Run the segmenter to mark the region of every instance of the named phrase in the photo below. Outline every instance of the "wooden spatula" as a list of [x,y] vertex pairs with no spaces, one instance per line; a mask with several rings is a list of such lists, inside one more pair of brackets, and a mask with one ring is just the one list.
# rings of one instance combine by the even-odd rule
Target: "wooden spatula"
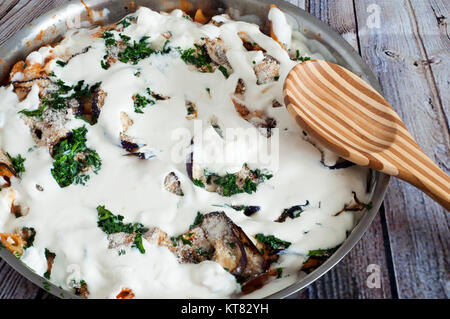
[[294,67],[290,72],[284,84],[284,99],[289,112],[303,129],[314,137],[325,146],[345,159],[360,165],[365,166],[402,179],[420,189],[430,196],[448,210],[450,210],[450,177],[444,172],[423,152],[415,141],[398,115],[385,99],[368,84],[358,76],[344,68],[332,63],[324,61],[308,61]]

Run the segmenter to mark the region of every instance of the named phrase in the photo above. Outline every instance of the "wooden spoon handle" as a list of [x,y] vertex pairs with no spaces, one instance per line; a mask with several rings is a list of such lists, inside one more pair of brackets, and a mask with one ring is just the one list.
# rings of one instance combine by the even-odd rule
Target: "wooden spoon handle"
[[[415,186],[424,192],[450,212],[450,177],[424,153],[414,141],[410,141],[407,145],[400,145],[396,143],[389,149],[383,152],[384,159],[397,168],[398,172],[397,177]],[[416,146],[411,148],[412,143]]]

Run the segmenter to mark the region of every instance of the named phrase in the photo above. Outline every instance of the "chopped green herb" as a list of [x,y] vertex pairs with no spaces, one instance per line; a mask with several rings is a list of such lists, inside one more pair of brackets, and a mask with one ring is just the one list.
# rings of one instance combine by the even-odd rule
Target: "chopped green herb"
[[51,289],[51,285],[46,281],[44,281],[43,284],[43,286],[45,290],[50,291]]
[[227,68],[223,67],[225,66],[220,65],[218,68],[222,73],[225,77],[226,78],[230,77],[229,76]]
[[278,81],[280,77],[281,76],[275,76],[274,79],[276,81]]
[[10,159],[12,163],[12,167],[16,173],[17,173],[20,177],[21,173],[25,172],[24,161],[25,163],[25,158],[22,157],[19,153],[16,157],[12,157],[8,152],[7,155]]
[[60,60],[57,60],[56,63],[57,64],[62,67],[66,66],[68,63]]
[[42,117],[43,115],[44,110],[48,107],[47,106],[46,104],[43,104],[41,107],[35,110],[34,110],[23,109],[17,113],[24,114],[25,116],[32,117]]
[[[36,110],[29,110],[25,109],[18,112],[30,117],[42,117],[45,110],[49,107],[55,109],[62,109],[67,107],[67,100],[74,98],[78,98],[88,96],[97,89],[101,82],[97,83],[93,86],[85,85],[83,80],[79,81],[76,86],[69,86],[65,84],[62,80],[59,79],[55,82],[58,87],[57,92],[50,93],[50,97],[42,98],[42,104],[40,108]],[[72,94],[68,93],[72,92]]]
[[181,59],[187,64],[191,64],[197,67],[198,68],[202,68],[203,72],[205,67],[206,68],[208,72],[213,72],[213,69],[209,61],[207,53],[204,47],[197,44],[194,44],[195,48],[191,48],[183,50],[181,48],[177,48],[181,55]]
[[128,36],[123,34],[119,34],[119,36],[123,42],[128,43],[128,42],[131,38]]
[[106,70],[109,68],[109,67],[104,60],[101,60],[101,67]]
[[133,18],[131,17],[125,17],[124,19],[117,23],[117,25],[122,25],[124,29],[131,25],[130,20]]
[[124,232],[130,234],[139,232],[141,233],[145,227],[140,223],[133,223],[135,224],[129,223],[125,224],[123,221],[124,217],[121,215],[114,215],[110,210],[106,209],[104,205],[100,206],[99,204],[96,209],[98,213],[98,221],[97,225],[107,234],[111,234],[115,233]]
[[336,251],[339,247],[339,246],[336,247],[328,249],[324,249],[310,250],[307,255],[307,257],[315,256],[330,255]]
[[102,34],[101,38],[105,40],[105,45],[108,46],[114,46],[116,45],[116,41],[112,32],[107,30]]
[[309,57],[305,56],[301,56],[300,51],[298,50],[296,50],[296,60],[302,62],[302,63],[306,61],[310,61],[312,59]]
[[119,53],[118,56],[119,60],[124,63],[131,63],[135,65],[141,60],[146,58],[153,54],[157,53],[159,52],[149,47],[149,43],[146,41],[150,37],[144,36],[138,42],[134,41],[132,45],[128,45],[125,50]]
[[[124,223],[123,221],[124,217],[121,215],[115,215],[110,211],[103,206],[98,205],[96,209],[98,213],[98,220],[97,225],[107,234],[112,234],[122,232],[130,234],[134,234],[134,238],[132,247],[137,248],[143,255],[145,252],[142,240],[142,234],[148,230],[140,223]],[[119,255],[120,255],[126,252],[119,251]]]
[[373,203],[371,202],[367,204],[366,203],[365,207],[367,210],[371,210],[373,207]]
[[193,179],[193,184],[199,187],[204,188],[205,188],[205,186],[202,180],[197,179]]
[[[155,101],[148,98],[139,94],[136,94],[133,99],[134,99],[134,109],[135,113],[139,113],[142,114],[145,107],[150,104],[150,105],[154,105],[155,103]],[[150,91],[147,87],[147,92],[151,92]]]
[[234,249],[236,246],[237,245],[233,242],[231,242],[228,244],[230,248]]
[[277,279],[280,278],[282,278],[283,268],[284,267],[280,267],[276,268],[277,275]]
[[185,245],[193,246],[192,245],[192,241],[185,238],[184,235],[180,235],[176,237],[171,237],[172,245],[175,247],[177,247],[178,243],[178,241],[180,241]]
[[87,130],[85,126],[84,126],[77,129],[73,130],[70,136],[59,143],[54,147],[53,158],[54,158],[53,167],[51,170],[52,175],[59,185],[61,187],[67,187],[73,183],[84,184],[89,178],[89,176],[81,173],[88,167],[92,168],[94,173],[97,173],[101,167],[101,160],[97,152],[86,147],[86,136]]
[[143,246],[142,238],[142,234],[140,233],[136,233],[136,235],[135,235],[132,247],[133,247],[137,248],[140,252],[141,254],[145,254],[145,250]]
[[198,212],[197,213],[197,214],[192,225],[190,225],[190,228],[193,228],[199,225],[203,222],[204,216],[202,213]]
[[255,237],[259,242],[272,248],[277,250],[280,249],[284,249],[288,248],[291,244],[290,242],[284,241],[279,239],[272,235],[270,235],[266,236],[260,233],[255,235]]

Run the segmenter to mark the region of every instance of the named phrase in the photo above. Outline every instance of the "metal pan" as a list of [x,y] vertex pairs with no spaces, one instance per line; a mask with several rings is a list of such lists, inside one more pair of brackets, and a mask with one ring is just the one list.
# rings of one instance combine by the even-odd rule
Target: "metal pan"
[[[116,22],[125,15],[135,11],[138,6],[146,6],[154,10],[163,11],[169,11],[179,7],[191,14],[198,8],[202,8],[205,13],[210,15],[224,12],[231,13],[233,18],[256,22],[264,29],[268,26],[267,15],[270,4],[275,4],[282,10],[287,13],[298,23],[299,29],[308,39],[315,40],[318,47],[332,54],[334,58],[341,65],[360,75],[381,93],[381,89],[375,77],[360,57],[353,49],[340,35],[318,19],[301,9],[283,1],[275,0],[180,0],[139,0],[135,1],[107,0],[85,0],[86,5],[92,10],[99,10],[106,8],[110,11],[98,24],[107,24]],[[67,3],[39,17],[14,35],[0,47],[0,83],[6,83],[11,66],[19,60],[23,59],[31,52],[43,45],[58,41],[67,30],[70,25],[79,22],[84,26],[92,25],[85,7],[81,2],[67,1]],[[340,261],[362,237],[372,222],[383,200],[389,181],[389,176],[377,172],[373,172],[370,185],[373,207],[368,211],[364,212],[357,225],[342,245],[327,261],[314,271],[297,282],[267,297],[272,298],[286,298],[301,290],[322,276]],[[63,298],[80,298],[69,292],[65,291],[51,284],[31,270],[5,249],[0,247],[0,256],[12,267],[25,277],[40,287],[44,288],[54,295]]]

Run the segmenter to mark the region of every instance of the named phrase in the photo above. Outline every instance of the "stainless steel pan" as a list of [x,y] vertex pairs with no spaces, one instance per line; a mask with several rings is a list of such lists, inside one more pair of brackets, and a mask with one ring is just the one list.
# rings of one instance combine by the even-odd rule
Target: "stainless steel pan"
[[[271,3],[275,4],[282,10],[295,19],[303,33],[308,39],[315,40],[321,43],[327,51],[331,53],[340,65],[347,67],[364,78],[381,93],[381,89],[375,77],[360,57],[353,49],[340,35],[318,19],[301,9],[283,1],[275,0],[224,0],[220,1],[206,0],[139,0],[135,1],[107,0],[84,0],[88,7],[93,10],[108,9],[109,13],[102,22],[106,24],[116,22],[125,15],[134,11],[141,5],[155,10],[169,11],[176,8],[181,8],[187,11],[202,8],[205,13],[210,14],[224,12],[231,12],[233,17],[240,19],[258,22],[263,28],[267,28],[267,14]],[[81,2],[67,1],[67,3],[39,17],[14,35],[0,47],[0,83],[4,84],[7,79],[9,71],[13,64],[44,44],[58,41],[68,28],[68,21],[77,22],[80,15],[83,26],[90,24],[85,7]],[[383,200],[389,180],[389,176],[373,171],[370,188],[373,206],[371,210],[364,213],[356,226],[342,246],[323,264],[313,272],[294,284],[267,297],[270,298],[285,298],[295,293],[309,285],[327,272],[343,258],[361,238],[372,222]],[[0,247],[0,256],[12,267],[29,280],[58,297],[67,298],[80,298],[73,294],[50,284],[43,278],[36,274],[5,249]]]

